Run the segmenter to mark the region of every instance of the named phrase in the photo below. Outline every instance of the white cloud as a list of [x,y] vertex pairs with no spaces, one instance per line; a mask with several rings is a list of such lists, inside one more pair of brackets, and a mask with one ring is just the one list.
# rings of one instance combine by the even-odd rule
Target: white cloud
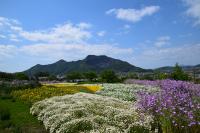
[[9,19],[4,17],[0,17],[0,26],[6,26],[19,25],[20,24],[19,21],[18,21],[14,19]]
[[195,23],[193,24],[198,25],[200,25],[200,0],[183,0],[184,3],[185,1],[185,3],[188,8],[186,11],[186,14],[189,16],[193,17],[195,19]]
[[122,26],[117,30],[119,31],[114,34],[119,35],[121,36],[122,35],[128,34],[130,31],[131,30],[131,26],[127,24],[126,24]]
[[14,19],[7,19],[9,18],[0,17],[0,33],[3,35],[0,35],[0,38],[4,38],[5,40],[5,38],[11,41],[17,42],[20,41],[18,37],[20,32],[22,32],[23,31],[21,27],[20,26],[20,22]]
[[101,37],[105,36],[106,32],[107,31],[101,31],[96,34]]
[[17,36],[18,35],[13,34],[9,34],[9,37],[11,41],[18,42],[20,41]]
[[10,29],[14,31],[20,32],[24,32],[23,31],[22,27],[12,25],[11,27],[10,25]]
[[173,65],[177,62],[181,64],[188,65],[188,64],[193,65],[195,65],[199,63],[200,61],[200,44],[193,44],[188,45],[185,45],[173,47],[165,48],[155,48],[157,47],[143,49],[141,54],[135,55],[135,58],[132,60],[136,61],[134,62],[140,66],[143,66],[147,68],[152,68],[152,64],[154,64],[154,67],[157,67],[169,65]]
[[48,29],[50,30],[45,30],[35,31],[31,32],[23,31],[19,33],[20,35],[21,36],[26,39],[32,41],[40,41],[53,43],[57,43],[74,42],[81,42],[85,40],[90,38],[92,36],[90,32],[86,30],[90,26],[85,23],[81,23],[77,26],[72,24],[73,23],[67,23],[63,25],[59,25],[53,28]]
[[13,34],[15,34],[16,37],[11,39],[12,41],[16,41],[20,39],[17,38],[20,38],[35,42],[40,42],[57,43],[76,42],[80,42],[84,41],[88,39],[92,36],[89,30],[91,26],[91,24],[86,23],[82,22],[78,24],[73,24],[69,22],[61,25],[57,25],[53,27],[46,29],[42,30],[28,31],[24,30],[20,24],[17,20],[0,17],[0,25],[1,23],[0,31],[9,32]]
[[129,21],[134,23],[140,21],[143,17],[148,16],[150,16],[158,11],[161,8],[158,6],[149,6],[145,7],[141,9],[122,9],[124,8],[116,9],[111,9],[106,12],[106,14],[112,14],[116,15],[116,18],[123,20]]
[[[19,51],[26,53],[27,55],[38,56],[42,56],[59,59],[60,58],[65,57],[73,59],[78,55],[78,56],[83,58],[85,56],[89,54],[100,55],[109,55],[113,56],[124,55],[132,54],[132,49],[128,48],[120,48],[113,45],[107,44],[55,44],[32,44],[34,45],[29,45],[19,48]],[[111,51],[113,52],[110,52]]]
[[87,29],[91,28],[92,25],[88,23],[82,22],[77,25],[80,29]]
[[[36,63],[44,63],[44,61],[47,63],[61,59],[64,59],[68,61],[71,61],[85,58],[86,56],[90,54],[99,55],[106,55],[117,58],[128,57],[129,57],[133,54],[133,50],[130,48],[121,48],[114,45],[108,44],[58,44],[54,44],[38,43],[40,44],[25,45],[21,46],[9,45],[0,45],[0,61],[3,62],[8,62],[9,60],[13,60],[18,62],[19,57],[21,58],[25,58],[29,60],[36,60]],[[23,63],[26,64],[26,62]],[[36,64],[31,64],[34,65]]]
[[[21,66],[19,63],[18,58],[26,60],[32,60],[31,62],[40,63],[46,63],[58,60],[62,58],[70,61],[84,58],[86,56],[89,54],[102,55],[106,55],[118,58],[130,56],[134,51],[130,48],[122,48],[113,44],[108,43],[102,44],[99,43],[95,44],[89,43],[88,38],[89,40],[92,36],[90,29],[91,29],[92,25],[87,23],[82,22],[78,24],[67,23],[48,28],[48,29],[29,31],[24,30],[22,26],[14,20],[0,17],[0,23],[2,24],[0,28],[0,32],[3,32],[6,37],[12,41],[20,41],[23,43],[19,45],[0,45],[0,56],[1,62],[8,63],[12,64],[13,60],[17,66],[17,64]],[[106,31],[101,31],[96,35],[100,36],[104,36],[106,33]],[[22,67],[25,68],[26,64],[25,62]],[[7,60],[9,57],[9,61]],[[29,62],[29,66],[31,63]]]
[[132,27],[130,25],[126,24],[123,26],[123,29],[130,29]]
[[119,33],[116,34],[120,35],[127,34],[130,32],[131,26],[127,24],[125,24],[125,26],[124,24],[122,28],[121,28]]
[[5,39],[7,37],[5,35],[1,35],[0,33],[0,38]]
[[169,36],[162,36],[158,38],[157,38],[156,42],[153,44],[157,47],[161,47],[167,44],[169,44],[170,38]]
[[0,44],[0,60],[4,60],[5,58],[9,58],[14,56],[17,52],[17,50],[16,46],[12,45],[6,45]]

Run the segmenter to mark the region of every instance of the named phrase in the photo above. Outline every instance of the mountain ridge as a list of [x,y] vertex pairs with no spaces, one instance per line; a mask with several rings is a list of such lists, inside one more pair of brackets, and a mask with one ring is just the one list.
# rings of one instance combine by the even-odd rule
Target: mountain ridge
[[[94,71],[98,73],[99,73],[107,69],[111,69],[118,73],[137,72],[155,72],[153,71],[165,72],[169,73],[173,71],[174,67],[175,66],[166,66],[153,69],[144,69],[131,64],[125,61],[123,61],[119,59],[112,58],[105,55],[88,55],[87,57],[81,60],[73,61],[66,61],[63,59],[58,60],[58,61],[53,63],[44,65],[38,64],[32,67],[25,71],[23,72],[29,76],[34,76],[36,73],[41,72],[47,72],[52,75],[64,75],[70,72],[76,71],[81,72]],[[200,64],[198,64],[193,66],[189,65],[185,66],[181,66],[184,71],[193,71],[193,69],[197,69],[198,73],[200,70]]]
[[144,72],[148,70],[137,67],[125,61],[123,61],[119,59],[112,58],[105,55],[88,55],[87,57],[81,60],[73,61],[68,62],[63,59],[59,60],[56,62],[51,64],[43,65],[38,64],[23,72],[30,76],[32,76],[37,73],[40,72],[48,72],[49,74],[56,75],[63,75],[70,72],[76,71],[83,72],[90,71],[94,71],[98,73],[102,72],[103,70],[110,69],[114,70],[116,72]]

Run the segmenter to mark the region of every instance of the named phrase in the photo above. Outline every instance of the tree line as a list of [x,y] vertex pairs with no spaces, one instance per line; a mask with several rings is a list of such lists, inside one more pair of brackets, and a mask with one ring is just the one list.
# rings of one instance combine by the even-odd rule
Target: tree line
[[[79,79],[84,79],[85,81],[94,82],[106,82],[108,83],[121,82],[127,79],[138,79],[145,80],[143,79],[150,80],[159,80],[166,79],[183,80],[187,81],[191,80],[191,77],[183,71],[181,67],[180,67],[177,62],[172,73],[168,73],[156,72],[153,73],[153,76],[151,75],[146,74],[138,76],[138,75],[139,74],[130,72],[124,75],[122,75],[113,71],[114,70],[105,70],[100,73],[97,73],[93,71],[83,72],[77,72],[77,71],[66,73],[68,74],[64,75],[64,79],[67,80],[74,82],[78,80]],[[0,72],[0,80],[6,80],[8,81],[17,79],[18,80],[40,80],[40,77],[46,77],[46,80],[52,81],[53,80],[60,80],[54,75],[52,75],[47,72],[39,72],[34,75],[34,77],[28,77],[25,73],[21,72],[15,73],[10,73]]]
[[12,73],[0,72],[0,80],[4,80],[8,81],[15,80],[15,79],[18,80],[29,80],[29,78],[26,74],[22,72]]

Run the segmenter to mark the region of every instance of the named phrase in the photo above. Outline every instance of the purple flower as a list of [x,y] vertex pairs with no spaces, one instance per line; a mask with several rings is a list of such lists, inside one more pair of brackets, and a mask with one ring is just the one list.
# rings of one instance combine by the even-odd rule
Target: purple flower
[[196,122],[191,122],[191,124],[190,122],[188,126],[191,126],[196,124]]
[[159,115],[163,116],[167,119],[168,118],[170,118],[173,124],[176,121],[180,122],[178,123],[181,127],[185,127],[185,125],[192,126],[200,123],[196,122],[200,120],[199,116],[200,108],[200,85],[198,84],[194,84],[190,82],[179,81],[169,80],[154,81],[140,80],[135,80],[134,83],[142,84],[144,85],[159,86],[161,90],[159,91],[161,92],[153,93],[147,93],[145,92],[141,93],[140,98],[138,102],[138,106],[140,110],[151,114],[154,115],[159,118]]

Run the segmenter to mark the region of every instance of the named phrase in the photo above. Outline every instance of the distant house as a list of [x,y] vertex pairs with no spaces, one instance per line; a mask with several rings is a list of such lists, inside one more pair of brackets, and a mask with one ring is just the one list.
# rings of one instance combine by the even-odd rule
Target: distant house
[[66,77],[62,75],[58,75],[55,77],[59,80],[64,80],[65,78]]
[[200,73],[196,74],[195,73],[195,78],[198,79],[200,79]]
[[73,80],[66,80],[69,82],[77,82],[75,83],[87,81],[87,79],[77,79]]
[[48,77],[38,77],[39,81],[48,81]]

